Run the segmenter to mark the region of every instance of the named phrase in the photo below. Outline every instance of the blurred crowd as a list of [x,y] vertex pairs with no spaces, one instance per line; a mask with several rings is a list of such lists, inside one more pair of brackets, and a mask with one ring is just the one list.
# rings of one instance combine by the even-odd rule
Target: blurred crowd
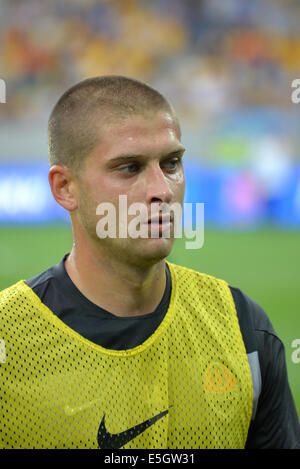
[[[34,120],[48,113],[58,96],[67,88],[83,78],[105,74],[122,74],[142,79],[156,86],[171,99],[190,132],[189,137],[195,153],[204,148],[208,130],[213,127],[221,135],[228,122],[228,116],[237,116],[231,125],[239,127],[245,122],[248,134],[259,119],[269,119],[265,111],[274,109],[286,123],[297,110],[291,103],[291,82],[300,72],[300,2],[296,0],[64,0],[3,0],[0,5],[0,75],[7,83],[7,104],[0,108],[0,120]],[[207,155],[214,154],[230,160],[247,154],[248,149],[242,129],[233,138],[229,131],[224,138],[205,150]],[[260,111],[247,120],[244,115],[255,109]],[[277,123],[269,132],[278,133]],[[204,136],[199,146],[199,134]],[[290,123],[289,132],[294,132]]]

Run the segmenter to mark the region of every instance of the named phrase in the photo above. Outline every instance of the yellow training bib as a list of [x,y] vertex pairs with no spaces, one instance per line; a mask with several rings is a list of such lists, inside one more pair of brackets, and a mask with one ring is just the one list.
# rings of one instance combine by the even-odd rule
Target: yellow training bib
[[68,448],[185,449],[218,448],[244,448],[252,413],[252,383],[251,374],[232,296],[229,287],[224,281],[169,263],[172,282],[172,292],[169,308],[160,326],[144,343],[134,349],[118,351],[105,349],[87,340],[71,329],[49,310],[22,280],[0,294],[0,345],[5,348],[5,359],[0,360],[0,448]]

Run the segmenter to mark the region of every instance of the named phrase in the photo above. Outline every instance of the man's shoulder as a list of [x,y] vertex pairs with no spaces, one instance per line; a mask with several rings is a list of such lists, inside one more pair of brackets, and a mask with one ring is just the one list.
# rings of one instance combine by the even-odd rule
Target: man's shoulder
[[198,279],[199,283],[196,282],[201,289],[201,284],[205,284],[209,288],[213,288],[221,286],[231,292],[238,318],[242,331],[255,331],[255,333],[259,331],[270,334],[279,339],[269,318],[263,307],[255,300],[238,287],[232,285],[227,281],[211,274],[198,271],[194,269],[167,262],[169,265],[176,274],[179,279],[190,278]]
[[26,285],[27,285],[32,289],[38,288],[46,282],[50,281],[54,276],[54,265],[46,270],[26,280],[25,281]]
[[267,314],[261,305],[255,300],[239,288],[231,285],[229,287],[233,297],[238,315],[240,322],[250,321],[252,328],[256,331],[260,331],[268,333],[278,337],[270,320]]
[[22,301],[22,297],[26,297],[28,299],[35,299],[35,295],[33,296],[34,293],[40,296],[40,292],[45,289],[46,289],[49,283],[55,276],[55,270],[56,266],[52,266],[47,269],[36,275],[27,279],[22,279],[0,291],[0,308],[11,303],[15,302],[18,297],[18,301]]
[[42,300],[45,296],[52,282],[53,282],[57,285],[56,277],[57,277],[56,271],[58,266],[52,266],[44,271],[32,277],[25,281],[25,284]]
[[4,311],[6,306],[12,306],[17,305],[21,300],[22,302],[22,298],[27,296],[27,288],[24,280],[19,280],[19,281],[0,291],[0,311],[2,312]]
[[0,299],[2,299],[6,297],[11,292],[18,289],[20,285],[24,283],[24,281],[23,279],[18,281],[17,282],[6,287],[0,291]]

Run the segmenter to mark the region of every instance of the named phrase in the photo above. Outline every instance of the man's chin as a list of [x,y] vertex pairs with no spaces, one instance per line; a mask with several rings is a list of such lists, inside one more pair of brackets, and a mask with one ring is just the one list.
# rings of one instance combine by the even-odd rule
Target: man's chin
[[142,264],[143,263],[150,264],[154,264],[166,258],[170,253],[172,249],[174,243],[174,239],[158,238],[150,238],[143,240],[136,240],[141,242],[139,248],[138,256]]
[[115,239],[108,238],[104,239],[97,238],[97,245],[101,252],[108,262],[115,261],[117,262],[139,267],[148,267],[156,264],[166,258],[171,252],[174,242],[174,238],[163,238],[158,238]]

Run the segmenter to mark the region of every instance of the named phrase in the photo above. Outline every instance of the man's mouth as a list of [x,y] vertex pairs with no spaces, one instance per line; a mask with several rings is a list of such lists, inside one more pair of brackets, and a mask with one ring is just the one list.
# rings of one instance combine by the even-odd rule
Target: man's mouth
[[170,214],[160,214],[159,216],[151,217],[148,220],[148,224],[162,224],[171,223],[173,222],[172,217]]
[[152,231],[151,232],[152,237],[157,237],[157,234],[158,235],[166,234],[166,237],[169,237],[170,230],[173,223],[173,217],[169,214],[161,214],[158,216],[154,216],[149,218],[147,223],[148,225],[148,229]]

